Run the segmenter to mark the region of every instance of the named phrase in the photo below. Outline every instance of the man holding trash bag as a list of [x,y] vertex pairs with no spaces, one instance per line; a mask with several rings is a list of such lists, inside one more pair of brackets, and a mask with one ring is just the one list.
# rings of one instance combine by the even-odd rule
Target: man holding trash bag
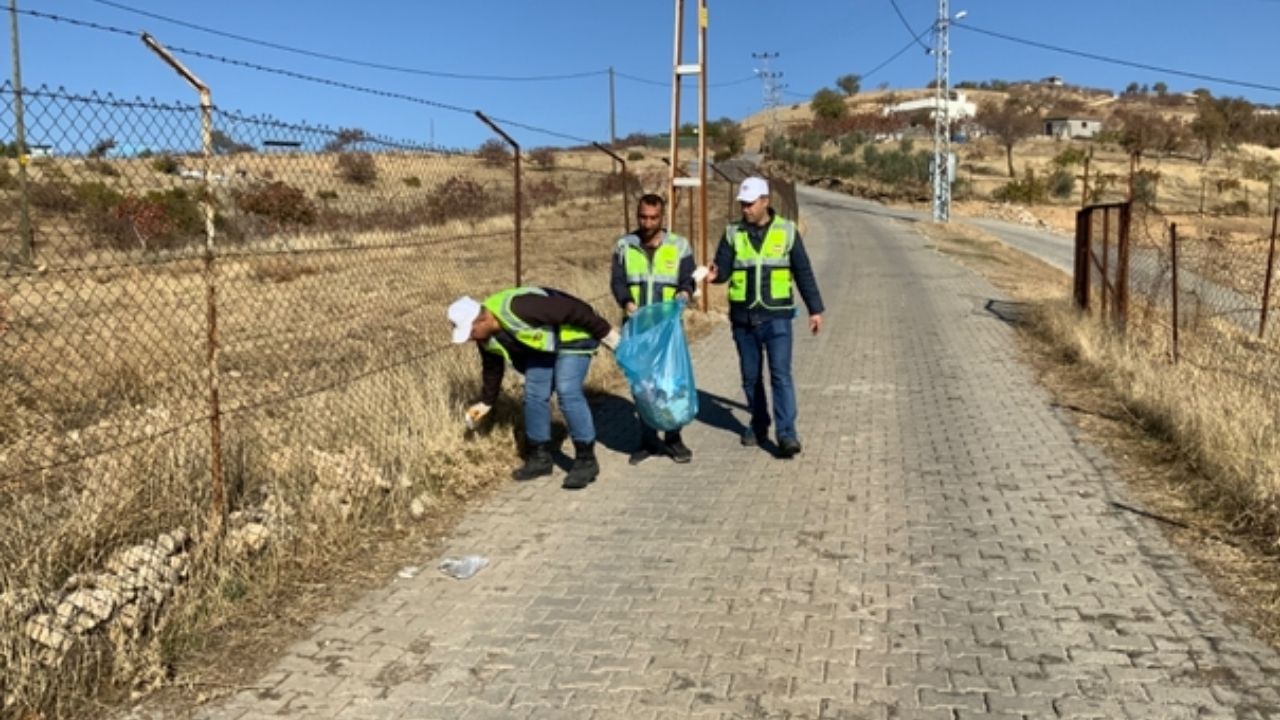
[[528,451],[523,465],[512,473],[519,482],[552,474],[554,466],[550,450],[551,411],[550,398],[554,388],[575,448],[575,460],[562,485],[565,489],[582,489],[595,480],[600,470],[593,451],[596,437],[591,412],[582,389],[592,357],[601,343],[614,351],[620,339],[619,333],[584,301],[553,288],[517,287],[498,292],[479,302],[465,295],[449,306],[448,316],[453,326],[452,339],[457,345],[474,339],[482,357],[483,379],[482,398],[466,410],[467,427],[475,427],[489,412],[497,398],[507,363],[525,375],[524,420]]
[[[611,272],[611,290],[616,301],[629,318],[642,306],[679,300],[688,302],[696,286],[694,257],[687,239],[663,229],[662,224],[665,207],[665,200],[657,194],[646,194],[639,199],[637,210],[637,229],[617,240]],[[689,463],[693,453],[683,442],[679,428],[665,432],[665,443],[658,440],[657,430],[648,424],[642,414],[640,446],[631,456],[629,462],[634,465],[654,455],[669,455],[676,463]]]
[[784,458],[799,454],[802,448],[796,428],[797,406],[791,368],[793,340],[792,323],[797,311],[793,292],[797,289],[809,312],[809,330],[814,334],[820,333],[824,308],[813,269],[794,223],[776,214],[770,206],[768,183],[761,177],[748,177],[741,183],[737,197],[741,207],[742,221],[728,226],[718,246],[708,278],[714,283],[729,283],[728,294],[732,332],[739,358],[743,386],[752,424],[741,439],[744,446],[755,446],[767,438],[770,419],[763,378],[764,359],[767,354],[774,407],[773,416],[779,451]]

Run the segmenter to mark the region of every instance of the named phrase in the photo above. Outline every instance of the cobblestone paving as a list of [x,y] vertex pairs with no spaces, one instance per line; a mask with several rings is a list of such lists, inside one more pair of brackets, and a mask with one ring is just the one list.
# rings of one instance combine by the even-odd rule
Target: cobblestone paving
[[250,689],[196,713],[210,720],[261,718],[943,718],[1280,718],[1280,658],[1230,619],[1204,579],[1145,520],[1115,510],[1124,493],[1098,453],[1081,444],[1015,355],[1013,330],[987,308],[998,295],[985,281],[931,250],[908,226],[863,212],[833,194],[803,191],[805,232],[830,310],[825,334],[797,339],[795,361],[805,453],[790,461],[738,445],[743,414],[735,353],[725,326],[694,347],[704,420],[685,433],[696,459],[685,467],[657,458],[633,468],[625,462],[635,432],[623,398],[602,398],[597,408],[604,439],[602,478],[585,492],[567,493],[556,478],[506,488],[465,520],[444,554],[481,553],[493,563],[471,580],[456,581],[430,570],[370,592],[348,611],[320,623]]

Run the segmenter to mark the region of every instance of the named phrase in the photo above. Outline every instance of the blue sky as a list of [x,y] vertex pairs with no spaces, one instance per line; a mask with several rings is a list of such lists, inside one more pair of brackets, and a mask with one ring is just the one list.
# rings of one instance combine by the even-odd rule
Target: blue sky
[[[673,1],[549,0],[400,1],[372,0],[357,4],[302,0],[108,0],[135,9],[273,43],[376,63],[451,73],[526,77],[600,72],[611,66],[626,76],[616,79],[617,134],[664,131],[669,123]],[[1280,19],[1280,0],[951,0],[953,12],[964,10],[975,27],[1093,53],[1275,86],[1268,57]],[[797,102],[846,72],[864,73],[903,48],[912,38],[888,0],[710,0],[708,116],[740,119],[761,108],[762,94],[752,53],[779,53],[770,69],[783,72],[786,102]],[[151,33],[167,45],[457,106],[586,139],[608,139],[609,101],[607,75],[532,82],[461,80],[356,67],[249,44],[135,14],[96,0],[18,0],[18,8]],[[357,127],[401,139],[459,147],[473,147],[492,133],[471,115],[319,85],[197,57],[180,56],[213,89],[215,102],[224,108],[338,127]],[[19,16],[24,86],[63,86],[73,92],[110,92],[118,96],[193,101],[193,93],[135,38],[24,15]],[[1240,95],[1265,104],[1280,104],[1280,92],[1238,88],[1033,49],[957,28],[952,32],[953,80],[1025,79],[1057,74],[1074,83],[1121,89],[1128,83],[1165,81],[1174,91],[1206,86],[1219,95]],[[933,59],[917,46],[863,82],[865,86],[920,87],[933,77]],[[918,30],[932,23],[936,0],[896,0],[908,23]],[[515,127],[511,133],[525,146],[566,144],[565,139]],[[689,91],[681,118],[696,120],[693,91]],[[686,58],[696,57],[691,12]],[[12,72],[6,47],[2,60],[5,80]]]

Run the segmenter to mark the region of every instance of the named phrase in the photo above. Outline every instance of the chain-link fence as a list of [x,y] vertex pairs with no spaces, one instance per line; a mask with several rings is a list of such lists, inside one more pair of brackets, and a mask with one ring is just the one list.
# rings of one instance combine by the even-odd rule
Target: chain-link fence
[[[504,151],[500,142],[466,154],[381,138],[360,130],[324,128],[212,109],[208,134],[200,106],[125,100],[44,89],[23,91],[26,147],[6,141],[7,157],[0,158],[0,370],[0,568],[0,691],[5,709],[48,707],[68,678],[120,663],[171,614],[179,587],[225,585],[228,570],[273,546],[321,548],[344,541],[338,529],[371,514],[439,493],[460,465],[484,460],[457,442],[453,419],[474,383],[474,352],[451,349],[443,309],[459,294],[481,297],[515,282],[556,286],[607,309],[610,254],[642,192],[663,191],[667,174],[656,158],[624,160],[595,148]],[[0,137],[15,138],[19,93],[0,85]],[[718,211],[710,227],[723,227],[726,216]]]

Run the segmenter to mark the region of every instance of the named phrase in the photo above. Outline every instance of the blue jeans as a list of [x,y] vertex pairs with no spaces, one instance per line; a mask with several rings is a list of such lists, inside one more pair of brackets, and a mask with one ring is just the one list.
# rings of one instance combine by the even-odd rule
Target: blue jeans
[[532,443],[545,443],[551,440],[551,410],[550,399],[554,387],[561,410],[569,426],[570,435],[575,442],[595,442],[595,432],[592,415],[582,388],[592,359],[590,354],[559,353],[553,356],[539,357],[529,361],[525,369],[524,414],[526,436]]
[[777,439],[798,439],[796,428],[797,409],[795,389],[792,378],[792,351],[793,345],[792,318],[769,320],[754,326],[735,325],[732,330],[739,357],[742,381],[747,405],[751,412],[751,428],[759,435],[766,435],[770,422],[769,410],[763,375],[764,357],[767,353],[770,383],[772,390]]

